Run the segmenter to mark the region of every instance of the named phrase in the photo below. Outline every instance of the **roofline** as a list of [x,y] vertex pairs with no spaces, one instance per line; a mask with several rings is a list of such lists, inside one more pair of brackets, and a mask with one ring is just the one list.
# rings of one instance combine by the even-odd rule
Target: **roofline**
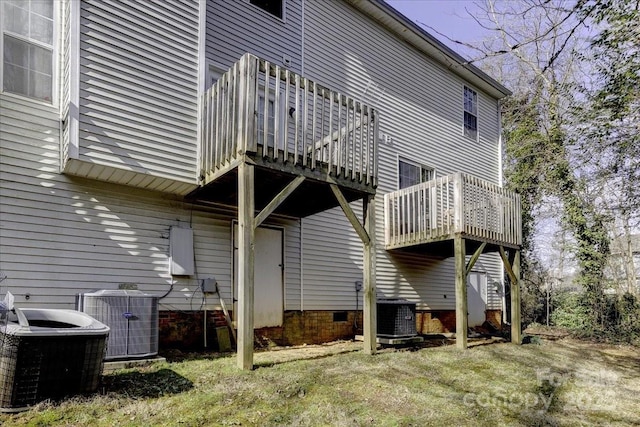
[[498,99],[503,98],[512,94],[510,90],[469,62],[462,56],[410,20],[383,0],[345,0],[350,4],[385,27],[399,37],[459,76]]

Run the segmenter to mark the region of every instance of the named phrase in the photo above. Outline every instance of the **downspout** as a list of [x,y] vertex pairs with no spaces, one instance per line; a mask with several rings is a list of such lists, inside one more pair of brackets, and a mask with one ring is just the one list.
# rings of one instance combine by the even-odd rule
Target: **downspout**
[[304,253],[303,246],[304,248],[303,227],[303,218],[300,218],[299,222],[299,226],[300,230],[299,229],[300,247],[300,310],[304,312]]
[[196,144],[195,174],[194,178],[197,185],[200,185],[201,145],[202,143],[203,123],[203,98],[206,87],[206,25],[207,5],[207,1],[201,1],[199,5],[198,58],[198,62],[197,115]]
[[[498,139],[498,179],[500,187],[504,187],[503,176],[503,136],[502,132],[501,109],[501,100],[498,100],[497,105],[497,117]],[[502,304],[502,323],[507,324],[506,303],[505,280],[505,272],[504,265],[502,266],[500,276],[501,274],[502,294],[501,300]],[[500,261],[501,265],[504,262]]]
[[[299,222],[300,254],[300,310],[304,313],[304,237],[303,218],[300,218]],[[301,75],[305,75],[305,69],[304,65],[305,61],[305,2],[304,0],[301,3],[301,50],[300,54],[301,68]]]
[[303,0],[302,2],[301,9],[301,75],[305,75],[304,59],[305,55],[305,3],[307,3]]

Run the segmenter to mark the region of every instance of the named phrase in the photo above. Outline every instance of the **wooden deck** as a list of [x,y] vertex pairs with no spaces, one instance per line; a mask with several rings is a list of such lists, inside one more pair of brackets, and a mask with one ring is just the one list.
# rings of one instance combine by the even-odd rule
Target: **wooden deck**
[[384,199],[385,213],[385,247],[389,250],[397,249],[432,253],[444,257],[453,256],[454,247],[453,240],[456,235],[463,237],[468,252],[473,252],[485,242],[485,251],[497,251],[501,247],[518,249],[522,242],[520,199],[518,195],[499,186],[469,175],[456,173],[387,194]]
[[[247,53],[235,64],[203,95],[199,187],[188,196],[191,200],[201,203],[216,203],[236,207],[238,217],[237,260],[238,305],[234,316],[238,326],[237,343],[237,366],[242,369],[253,368],[255,260],[255,230],[273,213],[302,218],[339,205],[363,243],[363,313],[364,353],[376,353],[376,311],[375,259],[376,249],[375,216],[375,195],[377,183],[378,116],[374,109],[359,101],[322,86],[304,77]],[[363,216],[358,219],[348,202],[363,199]]]
[[278,209],[277,213],[298,217],[306,216],[338,206],[338,202],[330,189],[329,184],[337,184],[348,201],[358,200],[374,194],[377,184],[377,148],[378,120],[374,109],[359,101],[322,86],[311,80],[247,53],[205,93],[203,101],[202,139],[200,159],[200,187],[189,196],[195,200],[237,206],[237,166],[243,162],[256,166],[256,209],[262,208],[289,183],[300,175],[305,179]]

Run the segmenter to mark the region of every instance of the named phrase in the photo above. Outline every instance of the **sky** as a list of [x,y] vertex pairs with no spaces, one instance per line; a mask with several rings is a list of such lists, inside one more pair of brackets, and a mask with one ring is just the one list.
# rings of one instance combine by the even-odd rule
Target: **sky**
[[432,35],[460,54],[466,57],[472,56],[473,52],[467,50],[462,46],[451,42],[431,29],[448,36],[449,38],[466,42],[481,41],[488,33],[467,13],[478,9],[472,0],[386,0],[387,3],[424,29]]

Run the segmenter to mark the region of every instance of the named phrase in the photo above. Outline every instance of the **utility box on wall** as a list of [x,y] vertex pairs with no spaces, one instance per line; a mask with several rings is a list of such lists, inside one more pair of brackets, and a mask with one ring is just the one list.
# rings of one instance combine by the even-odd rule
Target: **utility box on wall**
[[193,230],[190,228],[183,228],[174,226],[170,228],[170,275],[191,275],[195,274],[194,252],[193,241]]
[[96,292],[80,294],[77,301],[78,309],[110,327],[111,331],[108,338],[106,360],[122,358],[141,358],[157,355],[158,351],[159,326],[158,297],[135,290],[101,290]]

